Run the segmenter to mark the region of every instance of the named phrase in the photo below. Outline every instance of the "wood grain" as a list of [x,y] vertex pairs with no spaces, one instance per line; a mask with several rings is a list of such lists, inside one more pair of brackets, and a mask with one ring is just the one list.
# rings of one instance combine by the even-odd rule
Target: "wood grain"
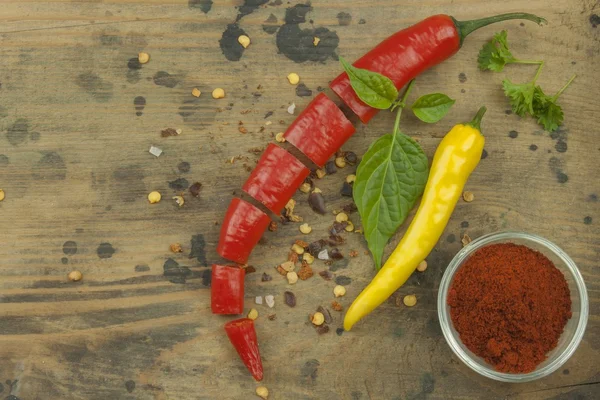
[[[67,1],[1,0],[0,13],[0,186],[6,193],[0,213],[0,397],[13,399],[251,399],[256,385],[235,354],[221,329],[226,319],[209,313],[209,265],[220,261],[215,252],[222,217],[234,190],[239,190],[259,155],[248,150],[266,145],[295,118],[285,110],[293,101],[300,110],[341,71],[334,54],[354,60],[393,32],[433,14],[447,13],[462,20],[511,11],[525,11],[545,16],[550,24],[545,27],[511,21],[473,33],[456,56],[418,78],[414,96],[441,91],[458,100],[448,117],[436,125],[426,125],[406,114],[402,130],[418,139],[431,158],[440,139],[456,122],[468,120],[482,103],[489,108],[483,124],[487,155],[467,184],[476,201],[459,204],[424,273],[412,277],[397,295],[416,293],[419,303],[412,309],[398,308],[392,298],[349,333],[339,333],[343,314],[334,312],[330,333],[318,335],[307,318],[319,305],[330,307],[335,279],[350,280],[342,303],[346,307],[374,275],[364,240],[354,233],[340,249],[346,254],[357,249],[360,255],[332,268],[334,280],[326,281],[318,275],[293,287],[299,303],[294,309],[283,305],[283,292],[289,288],[272,267],[286,260],[289,245],[301,236],[295,223],[265,234],[266,242],[255,249],[250,262],[258,271],[247,276],[246,307],[252,308],[254,296],[275,295],[276,308],[257,307],[260,314],[257,324],[265,370],[265,383],[275,399],[591,399],[600,397],[600,269],[600,184],[598,173],[600,101],[600,28],[591,24],[600,12],[600,3],[593,0],[528,1],[444,0],[315,1],[299,29],[329,29],[323,53],[295,54],[293,46],[277,49],[276,31],[296,2],[270,2],[243,16],[238,25],[253,41],[238,61],[228,61],[218,45],[226,28],[235,21],[243,1],[155,0]],[[523,230],[548,237],[573,257],[585,278],[590,298],[590,317],[584,341],[571,359],[554,375],[529,384],[511,385],[490,381],[472,372],[454,356],[441,334],[436,311],[437,290],[445,267],[460,247],[460,238],[466,231],[472,238],[501,229]],[[527,66],[508,66],[503,73],[481,73],[476,66],[477,51],[487,38],[500,29],[508,29],[513,53],[547,61],[540,82],[548,93],[559,89],[573,73],[579,76],[560,99],[566,116],[563,127],[553,137],[541,131],[534,121],[513,116],[499,85],[505,76],[524,81],[534,72]],[[383,112],[368,125],[360,125],[345,147],[362,156],[371,141],[391,128],[393,116]],[[345,176],[353,171],[349,167],[318,182],[332,211],[349,202],[338,194]],[[324,235],[334,216],[316,216],[299,193],[297,211],[313,228],[310,240]],[[199,199],[189,196],[181,209],[171,199],[180,178],[204,184]],[[296,71],[313,96],[299,97],[285,76]],[[141,50],[150,53],[151,61],[137,69],[130,62]],[[164,201],[150,206],[145,198],[152,189],[162,192]],[[184,130],[178,137],[160,138],[160,130],[171,127]],[[75,268],[83,273],[83,282],[67,282],[66,275]],[[228,97],[216,101],[209,96],[214,87],[224,87]],[[147,152],[152,144],[165,150],[158,159]],[[182,243],[184,253],[171,254],[169,244]],[[290,58],[301,56],[320,60],[297,63]],[[204,92],[198,100],[190,95],[193,86]],[[263,271],[273,275],[272,282],[260,282]],[[180,172],[179,163],[189,162],[190,172]],[[143,107],[133,105],[138,95],[146,99]],[[330,267],[315,261],[315,273]],[[241,134],[237,128],[240,120],[249,133]]]

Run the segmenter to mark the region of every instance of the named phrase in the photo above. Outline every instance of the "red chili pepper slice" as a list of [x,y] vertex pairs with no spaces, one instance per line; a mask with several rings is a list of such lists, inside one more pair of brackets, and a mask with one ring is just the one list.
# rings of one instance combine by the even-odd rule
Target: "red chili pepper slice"
[[270,218],[260,210],[251,204],[235,197],[231,202],[224,219],[221,230],[219,243],[217,249],[218,254],[227,259],[241,264],[245,264],[253,249],[270,223]]
[[310,172],[301,162],[285,150],[274,144],[270,144],[261,157],[257,165],[248,179],[242,189],[255,199],[261,202],[270,210],[279,215],[280,211],[284,208],[286,204]]
[[[386,39],[354,63],[355,67],[366,69],[389,77],[399,89],[427,69],[442,62],[457,52],[460,48],[465,37],[475,30],[496,22],[514,19],[523,19],[532,21],[539,24],[547,22],[542,18],[526,13],[508,13],[476,20],[466,21],[458,21],[449,15],[436,15],[429,17],[418,23],[394,34]],[[344,72],[331,82],[330,87],[354,112],[363,123],[367,123],[380,110],[370,107],[361,101],[351,86],[348,75]]]
[[212,313],[217,314],[242,314],[244,306],[244,282],[245,272],[243,268],[213,264],[212,267],[211,290],[211,305]]
[[322,167],[327,161],[346,141],[355,132],[355,128],[342,112],[337,105],[324,94],[320,93],[313,100],[290,126],[284,134],[285,139],[296,147],[318,166]]
[[260,381],[263,379],[263,370],[262,363],[259,351],[256,333],[254,326],[253,320],[247,318],[243,318],[226,323],[224,328],[231,342],[245,365],[253,376],[255,380]]

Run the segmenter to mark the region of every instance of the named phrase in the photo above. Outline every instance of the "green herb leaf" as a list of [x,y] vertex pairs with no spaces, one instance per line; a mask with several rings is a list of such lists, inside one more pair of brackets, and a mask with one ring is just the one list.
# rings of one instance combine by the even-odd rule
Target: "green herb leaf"
[[513,112],[522,117],[528,114],[534,115],[534,113],[532,104],[535,90],[534,81],[524,84],[514,84],[507,79],[506,78],[503,82],[504,91],[507,97],[509,97]]
[[551,132],[556,131],[563,121],[564,115],[561,106],[557,104],[555,98],[547,96],[539,86],[536,86],[533,99],[533,116],[537,118],[537,122],[544,127],[546,131]]
[[428,123],[435,123],[442,119],[447,113],[455,102],[456,101],[441,93],[434,93],[422,96],[414,102],[411,108],[414,114],[422,121]]
[[390,238],[404,221],[418,198],[423,192],[428,176],[428,160],[420,146],[411,138],[398,131],[394,134],[386,134],[373,143],[363,157],[356,174],[356,178],[353,190],[353,196],[362,220],[364,234],[375,262],[376,268],[380,268],[384,248]]
[[369,106],[379,109],[388,109],[398,97],[398,92],[394,84],[389,78],[378,73],[354,67],[343,58],[339,57],[340,62],[348,75],[352,87],[360,99]]
[[495,34],[493,38],[483,46],[478,55],[478,65],[481,70],[491,70],[497,72],[502,71],[505,65],[516,61],[516,60],[508,48],[507,37],[507,31],[504,30],[499,33]]

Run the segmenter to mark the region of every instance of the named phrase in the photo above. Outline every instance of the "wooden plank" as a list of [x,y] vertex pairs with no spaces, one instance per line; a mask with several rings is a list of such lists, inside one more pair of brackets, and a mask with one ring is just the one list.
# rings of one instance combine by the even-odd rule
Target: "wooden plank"
[[[247,276],[246,307],[252,308],[254,296],[276,295],[275,310],[260,306],[257,327],[265,369],[265,382],[275,399],[465,399],[494,398],[538,399],[597,398],[599,394],[600,312],[598,261],[600,255],[598,153],[600,27],[594,27],[600,4],[592,0],[545,2],[462,0],[451,2],[439,0],[313,1],[311,10],[275,0],[259,7],[239,8],[241,1],[159,0],[63,1],[2,1],[0,15],[0,185],[7,197],[0,204],[0,396],[22,399],[183,399],[250,398],[256,386],[222,333],[224,319],[209,313],[209,265],[220,261],[215,252],[222,217],[233,192],[241,187],[264,146],[296,118],[285,111],[293,101],[299,111],[341,71],[334,55],[354,60],[390,34],[435,13],[447,13],[461,19],[522,10],[546,16],[550,24],[542,29],[530,23],[508,22],[473,33],[456,56],[418,78],[414,96],[441,91],[458,100],[449,116],[436,125],[425,125],[406,113],[402,130],[418,139],[430,158],[441,138],[457,121],[466,121],[483,102],[489,107],[483,126],[487,155],[467,184],[476,197],[474,203],[460,203],[424,274],[413,276],[397,295],[416,293],[419,303],[412,309],[398,308],[393,297],[351,332],[341,333],[342,313],[334,313],[330,333],[318,335],[307,320],[319,305],[329,307],[336,279],[347,284],[346,308],[374,274],[363,238],[353,233],[340,248],[346,255],[356,249],[360,256],[331,267],[334,279],[328,282],[317,275],[294,286],[298,307],[285,307],[282,293],[289,288],[272,267],[286,259],[289,245],[301,236],[295,223],[265,234],[266,242],[256,248],[250,261],[258,271]],[[551,377],[518,386],[490,381],[472,372],[453,355],[442,336],[436,312],[437,288],[446,265],[460,248],[460,236],[467,231],[472,238],[501,229],[526,230],[555,241],[578,263],[590,294],[590,317],[585,338],[573,357]],[[530,66],[510,66],[501,74],[479,72],[476,65],[477,50],[493,32],[507,28],[513,53],[547,61],[540,82],[550,92],[557,90],[575,73],[579,76],[561,98],[566,120],[558,134],[547,135],[531,120],[512,116],[499,84],[505,76],[524,81],[533,74]],[[344,148],[362,155],[369,144],[392,126],[393,115],[381,113],[368,125],[360,126]],[[229,61],[218,43],[241,11],[247,12],[238,24],[253,41],[237,61]],[[294,37],[277,44],[277,29],[296,29],[287,16],[300,18],[305,10],[307,22],[298,27],[323,36],[319,49],[299,52]],[[338,194],[344,177],[354,170],[349,167],[318,182],[332,211],[349,202]],[[313,228],[310,240],[324,235],[334,216],[316,216],[309,208],[304,195],[297,194],[297,211]],[[200,199],[189,196],[181,209],[170,199],[196,180],[203,184]],[[296,71],[306,88],[298,95],[285,76]],[[152,61],[138,69],[132,61],[141,50],[149,53]],[[162,192],[164,201],[150,206],[145,198],[152,189]],[[65,276],[75,268],[85,275],[81,283],[68,283]],[[160,138],[160,130],[171,127],[183,129],[178,137]],[[209,96],[214,87],[224,87],[227,97],[216,101]],[[158,159],[147,152],[152,144],[165,150]],[[184,253],[171,254],[169,244],[182,243]],[[204,92],[198,100],[190,95],[193,86]],[[317,273],[330,267],[316,261],[313,268]],[[274,276],[271,282],[260,282],[263,271]],[[391,251],[402,232],[388,245]],[[240,120],[248,133],[237,130]]]

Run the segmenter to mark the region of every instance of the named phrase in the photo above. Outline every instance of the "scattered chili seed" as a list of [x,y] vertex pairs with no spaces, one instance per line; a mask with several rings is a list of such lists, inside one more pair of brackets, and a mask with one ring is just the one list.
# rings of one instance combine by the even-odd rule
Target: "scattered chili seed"
[[287,78],[290,84],[295,85],[299,83],[300,79],[299,75],[296,73],[291,73],[289,74],[288,74]]
[[318,45],[321,40],[319,37],[314,37],[313,40],[313,45],[316,46]]
[[73,271],[68,274],[68,278],[69,280],[74,282],[79,281],[81,280],[83,276],[81,272],[77,270],[76,270],[74,271]]
[[249,312],[247,316],[247,318],[254,320],[256,320],[258,317],[258,311],[256,309],[252,308]]
[[296,272],[292,271],[291,271],[287,273],[286,277],[287,279],[289,284],[295,284],[298,280],[298,275]]
[[295,243],[295,244],[292,245],[292,249],[295,253],[299,255],[304,253],[304,248],[299,245]]
[[[267,388],[263,386],[260,386],[256,388],[256,395],[265,400],[267,400],[268,396],[269,396],[269,392]],[[244,36],[243,34],[240,38]],[[239,37],[238,40],[239,42]],[[248,46],[243,46],[246,47]]]
[[170,250],[174,253],[181,253],[183,250],[180,244],[178,243],[174,243],[170,245]]
[[354,231],[354,226],[352,222],[350,221],[349,220],[345,228],[345,229],[347,232],[351,232]]
[[417,299],[415,295],[408,295],[404,297],[403,300],[404,305],[408,307],[412,307],[416,305],[417,301]]
[[348,221],[348,215],[345,213],[341,212],[336,215],[336,220],[337,222],[341,222]]
[[274,296],[272,295],[268,295],[266,296],[265,297],[265,301],[267,305],[269,308],[273,308],[275,304]]
[[345,182],[346,180],[346,183],[350,184],[354,182],[355,182],[356,178],[356,175],[352,174],[347,176]]
[[332,279],[333,276],[332,275],[330,271],[326,270],[319,272],[319,274],[323,279],[328,281]]
[[160,202],[161,198],[161,194],[157,191],[152,191],[154,192],[149,193],[148,198],[148,202],[149,200],[150,204],[154,204]]
[[422,272],[424,272],[427,268],[428,265],[426,260],[423,260],[423,261],[419,263],[417,267],[417,271]]
[[263,273],[261,280],[263,282],[267,282],[272,280],[272,276],[266,273]]
[[275,137],[276,141],[282,143],[286,141],[286,139],[284,137],[284,132],[278,132]]
[[340,285],[336,285],[333,290],[333,292],[336,298],[344,296],[346,293],[346,289],[344,286]]
[[238,129],[239,132],[243,134],[246,134],[248,132],[246,128],[243,126],[239,126]]
[[469,235],[465,233],[462,238],[461,241],[463,245],[463,247],[469,244],[472,240]]
[[140,52],[138,55],[138,60],[140,64],[144,64],[149,62],[150,58],[150,56],[149,54],[144,52]]
[[180,207],[182,207],[184,205],[185,201],[183,197],[184,196],[175,196],[171,198],[174,200],[175,200],[176,204]]
[[273,221],[271,221],[268,228],[269,231],[273,232],[277,231],[278,227],[277,223]]
[[324,198],[321,192],[316,189],[309,195],[308,201],[309,205],[312,209],[314,211],[318,213],[323,215],[326,213],[325,202]]
[[0,201],[3,201],[5,197],[5,193],[4,190],[0,189]]
[[345,158],[341,157],[337,157],[335,160],[335,165],[339,168],[344,168],[346,166],[346,162]]
[[314,261],[314,256],[309,253],[310,252],[305,252],[303,255],[303,261],[304,261],[308,264],[312,264]]
[[336,301],[332,301],[331,304],[333,310],[336,311],[341,311],[343,310],[343,306],[338,302]]
[[309,193],[311,189],[311,185],[309,183],[305,182],[304,182],[299,188],[301,192],[305,193]]
[[313,314],[310,317],[311,322],[316,326],[319,326],[323,324],[325,320],[323,313],[317,312]]
[[473,193],[469,191],[465,191],[463,194],[463,198],[465,202],[472,202],[474,199],[474,195]]
[[201,93],[201,91],[197,88],[193,88],[191,94],[195,97],[200,97]]
[[243,48],[247,48],[250,44],[250,38],[246,35],[240,35],[238,38],[238,42]]
[[225,91],[221,88],[215,88],[212,93],[212,97],[215,99],[220,99],[225,97]]
[[307,263],[303,263],[302,267],[301,268],[298,273],[298,277],[302,280],[306,280],[310,278],[314,275],[314,273],[312,269]]
[[325,164],[324,168],[327,175],[331,175],[336,173],[337,171],[337,169],[334,161],[330,161]]
[[295,307],[296,305],[296,297],[293,293],[289,291],[285,291],[284,293],[285,303],[290,307]]
[[189,191],[192,196],[197,198],[200,194],[200,190],[202,186],[203,185],[199,182],[196,182],[190,186]]
[[305,224],[300,225],[299,230],[304,234],[309,234],[312,230],[312,229],[307,223],[303,223]]
[[326,175],[326,171],[323,169],[317,169],[316,171],[316,175],[318,179],[321,179],[325,177]]

